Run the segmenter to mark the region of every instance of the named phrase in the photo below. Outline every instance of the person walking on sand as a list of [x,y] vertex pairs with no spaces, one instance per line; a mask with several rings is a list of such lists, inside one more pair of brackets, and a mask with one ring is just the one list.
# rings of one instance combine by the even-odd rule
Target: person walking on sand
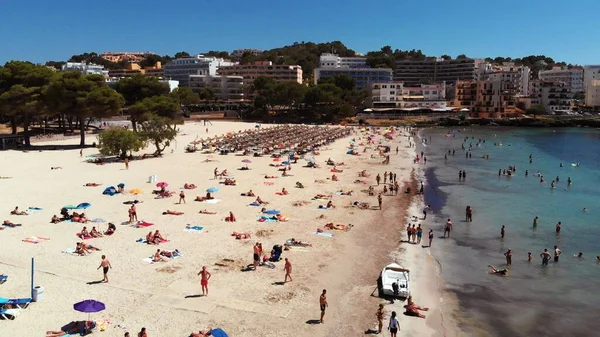
[[324,320],[325,312],[328,306],[328,304],[326,296],[326,289],[323,289],[322,294],[321,294],[319,299],[321,314],[320,319],[320,323],[323,324],[324,322]]
[[107,276],[109,269],[112,269],[112,267],[109,260],[107,259],[105,255],[102,255],[102,260],[98,268],[96,269],[98,270],[101,268],[103,268],[103,282],[108,283],[109,281]]
[[382,197],[381,192],[378,196],[378,201],[379,209],[382,210]]
[[206,266],[203,266],[202,269],[197,275],[201,275],[201,281],[202,295],[204,296],[208,296],[208,282],[212,275],[211,274],[206,268]]
[[138,221],[137,214],[137,212],[135,204],[132,204],[129,210],[130,218],[130,223],[132,223],[134,221]]
[[130,169],[129,168],[129,159],[127,156],[124,161],[126,170]]
[[377,174],[376,179],[377,184],[379,187],[380,183],[381,178],[379,174]]
[[218,167],[215,167],[214,172],[213,170],[214,176],[215,181],[218,177]]
[[399,329],[399,323],[396,317],[396,313],[397,312],[393,311],[392,312],[390,319],[388,328],[390,332],[390,336],[392,337],[396,337]]
[[378,321],[378,330],[377,334],[380,334],[382,331],[384,315],[385,315],[384,306],[383,304],[379,304],[379,307],[376,313],[376,317]]
[[419,244],[421,243],[422,236],[423,232],[423,228],[422,228],[420,223],[417,227],[416,231],[417,239],[416,243]]
[[286,284],[288,277],[291,283],[293,281],[291,275],[292,269],[292,265],[288,258],[285,258],[285,264],[284,269],[285,271],[285,275],[284,284],[285,282]]
[[183,201],[184,205],[186,203],[185,198],[185,194],[183,190],[182,190],[179,195],[179,202],[177,203],[181,204]]
[[146,328],[144,327],[143,326],[138,334],[138,337],[148,337],[148,333],[147,335]]
[[83,149],[80,149],[79,155],[80,153],[80,159],[83,155]]
[[258,242],[254,245],[253,250],[253,262],[254,270],[256,270],[260,262],[260,251],[259,244]]

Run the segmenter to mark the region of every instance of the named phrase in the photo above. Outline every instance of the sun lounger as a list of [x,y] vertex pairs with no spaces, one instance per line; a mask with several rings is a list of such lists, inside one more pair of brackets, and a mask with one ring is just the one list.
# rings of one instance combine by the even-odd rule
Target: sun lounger
[[331,238],[332,237],[335,235],[331,233],[321,232],[314,232],[315,235],[317,235]]
[[15,306],[19,309],[26,309],[32,301],[32,298],[19,298],[17,299],[9,299],[5,301],[0,302],[0,304],[6,305],[6,304],[10,305]]
[[259,216],[257,219],[257,221],[262,222],[279,222],[277,221],[279,220],[275,219],[269,217]]
[[0,317],[6,320],[13,320],[21,313],[21,309],[0,309]]

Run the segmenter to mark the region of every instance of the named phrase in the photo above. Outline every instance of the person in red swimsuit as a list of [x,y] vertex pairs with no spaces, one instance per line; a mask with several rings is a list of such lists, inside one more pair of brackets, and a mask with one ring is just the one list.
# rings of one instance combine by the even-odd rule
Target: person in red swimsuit
[[201,271],[197,274],[200,275],[201,275],[201,280],[202,294],[203,296],[207,296],[208,294],[208,282],[211,277],[212,276],[210,272],[207,271],[206,266],[203,266]]

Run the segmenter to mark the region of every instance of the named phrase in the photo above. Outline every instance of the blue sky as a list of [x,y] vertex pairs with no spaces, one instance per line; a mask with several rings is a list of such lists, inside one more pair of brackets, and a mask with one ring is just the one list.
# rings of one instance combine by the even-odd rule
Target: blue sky
[[210,50],[231,50],[241,48],[267,49],[302,41],[324,42],[339,40],[358,52],[377,50],[386,45],[401,49],[421,49],[425,54],[436,56],[448,54],[454,57],[463,53],[471,57],[504,56],[517,57],[543,54],[568,63],[581,64],[600,64],[600,0],[508,0],[491,2],[480,0],[431,0],[427,1],[399,0],[360,1],[356,0],[304,0],[300,1],[270,0],[195,0],[191,1],[121,0],[106,0],[98,2],[63,0],[58,1],[38,0],[18,1],[0,0],[0,64],[13,59],[43,62],[50,60],[65,60],[74,54],[93,51],[151,51],[162,55],[184,50],[192,54]]

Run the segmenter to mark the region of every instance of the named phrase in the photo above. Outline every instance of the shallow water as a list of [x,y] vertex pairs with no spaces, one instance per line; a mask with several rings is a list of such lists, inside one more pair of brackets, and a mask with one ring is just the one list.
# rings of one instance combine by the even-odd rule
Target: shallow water
[[[597,220],[600,209],[600,131],[587,129],[478,129],[460,130],[451,138],[444,137],[448,130],[428,130],[421,135],[431,140],[428,145],[419,149],[425,151],[427,156],[425,197],[435,210],[436,222],[433,229],[436,233],[432,249],[434,255],[442,265],[442,274],[450,290],[456,294],[465,312],[465,329],[475,335],[506,336],[594,336],[600,328],[600,320],[595,319],[596,310],[600,307],[600,296],[596,295],[600,274],[600,265],[595,261],[600,252],[600,227]],[[487,264],[502,268],[506,267],[503,252],[510,248],[514,252],[510,275],[504,278],[488,274]],[[545,247],[552,252],[555,244],[563,251],[559,262],[542,268],[540,254]],[[455,225],[450,239],[441,239],[443,222],[450,217]],[[498,176],[498,169],[508,169],[508,165],[516,165],[516,172],[512,177]],[[464,222],[466,205],[474,208],[473,223]],[[461,147],[466,136],[465,148],[473,144],[472,158],[467,159]],[[467,170],[466,182],[458,182],[458,170]],[[444,155],[450,149],[456,149],[456,154],[444,161]],[[560,220],[563,226],[560,235],[555,234],[555,225]],[[500,227],[506,225],[506,238],[500,239]],[[545,183],[540,183],[540,178],[533,176],[538,170],[545,178]],[[558,175],[560,179],[553,190],[549,185]],[[539,216],[538,228],[533,228],[532,221],[535,216]],[[533,262],[527,262],[527,252],[532,252]],[[585,259],[578,259],[574,255],[582,251]],[[573,185],[567,186],[567,177],[573,179]],[[481,159],[482,154],[489,154],[489,160]],[[570,163],[581,163],[580,167],[573,167]],[[533,163],[529,163],[529,154],[533,155]],[[486,142],[477,144],[480,137]],[[529,170],[529,176],[525,177],[525,169]]]

